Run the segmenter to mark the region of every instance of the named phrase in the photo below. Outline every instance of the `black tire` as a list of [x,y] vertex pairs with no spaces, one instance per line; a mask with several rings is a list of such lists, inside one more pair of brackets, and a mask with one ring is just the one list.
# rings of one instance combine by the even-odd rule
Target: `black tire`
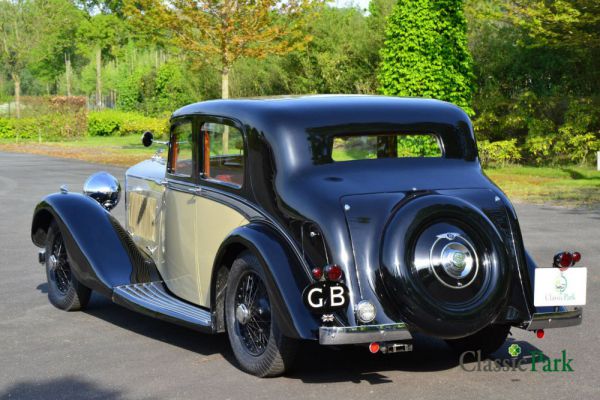
[[482,356],[487,356],[493,353],[503,345],[509,335],[511,326],[509,325],[490,325],[476,333],[463,338],[446,340],[446,343],[456,352],[460,354],[469,351],[481,351]]
[[48,230],[45,249],[45,262],[48,285],[48,297],[51,304],[60,309],[67,311],[78,311],[84,309],[88,304],[91,294],[91,290],[80,283],[73,274],[70,267],[68,256],[62,234],[56,222],[52,221]]
[[259,377],[271,377],[281,375],[292,365],[297,349],[297,341],[283,335],[279,327],[277,315],[272,312],[269,290],[267,286],[264,271],[258,259],[250,252],[245,252],[240,254],[233,263],[228,277],[225,304],[225,314],[227,330],[233,352],[240,366],[244,371]]

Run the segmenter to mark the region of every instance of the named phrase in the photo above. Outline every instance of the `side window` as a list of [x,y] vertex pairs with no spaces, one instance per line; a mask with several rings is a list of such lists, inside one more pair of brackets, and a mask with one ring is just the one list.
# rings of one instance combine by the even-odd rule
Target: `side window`
[[202,124],[200,137],[203,148],[203,159],[201,165],[202,177],[209,180],[229,184],[238,187],[243,186],[244,172],[244,146],[243,137],[241,131],[233,126],[221,123],[207,122]]
[[171,146],[169,166],[169,173],[183,177],[191,177],[193,173],[192,134],[192,125],[191,121],[185,121],[173,126],[172,130],[170,146]]

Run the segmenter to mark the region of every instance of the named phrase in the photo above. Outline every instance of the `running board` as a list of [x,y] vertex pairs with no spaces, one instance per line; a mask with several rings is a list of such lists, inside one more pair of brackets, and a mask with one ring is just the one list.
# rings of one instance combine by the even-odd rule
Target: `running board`
[[116,286],[113,290],[113,294],[112,298],[113,302],[126,307],[134,311],[205,332],[213,332],[212,314],[208,311],[199,307],[190,304],[178,299],[166,291],[163,282],[151,282]]

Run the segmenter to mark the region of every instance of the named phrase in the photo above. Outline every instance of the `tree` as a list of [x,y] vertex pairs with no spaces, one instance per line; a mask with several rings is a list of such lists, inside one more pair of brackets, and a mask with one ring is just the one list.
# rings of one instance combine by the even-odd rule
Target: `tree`
[[196,63],[208,63],[220,70],[222,98],[229,98],[229,74],[234,63],[241,58],[262,58],[268,55],[284,54],[303,47],[310,38],[303,29],[309,15],[320,0],[126,0],[125,13],[129,15],[138,28],[156,32],[166,30],[178,47],[186,51]]
[[75,7],[69,0],[34,0],[33,9],[36,22],[36,30],[38,42],[33,50],[31,70],[38,78],[55,86],[58,79],[64,72],[66,80],[66,95],[71,97],[72,91],[73,60],[77,55],[78,51],[75,37],[80,24],[84,21],[84,13]]
[[378,73],[381,92],[387,95],[416,96],[440,99],[451,102],[463,108],[468,114],[473,114],[471,102],[473,89],[472,59],[467,47],[466,22],[463,10],[463,0],[399,0],[387,21],[384,45],[380,53],[382,61]]
[[21,81],[22,75],[26,69],[30,60],[31,52],[37,37],[35,30],[31,1],[27,0],[10,0],[6,1],[0,1],[0,23],[1,45],[0,60],[3,71],[10,76],[14,83],[14,90],[16,110],[16,116],[20,119],[20,111]]
[[312,20],[306,32],[313,38],[303,49],[289,54],[284,61],[283,68],[287,74],[287,89],[293,93],[374,93],[377,88],[377,82],[373,73],[378,62],[378,49],[375,39],[376,33],[370,29],[367,17],[357,8],[345,8],[325,7]]
[[122,33],[123,33],[122,21],[115,14],[96,14],[82,23],[78,32],[78,36],[81,42],[80,43],[88,52],[92,52],[94,56],[96,67],[96,108],[103,108],[102,97],[102,59],[103,53],[107,53],[114,52],[114,48],[124,40]]
[[521,1],[507,0],[506,5],[508,19],[517,26],[524,28],[537,46],[571,47],[586,48],[600,48],[600,3],[596,0],[568,0],[534,1],[529,0]]

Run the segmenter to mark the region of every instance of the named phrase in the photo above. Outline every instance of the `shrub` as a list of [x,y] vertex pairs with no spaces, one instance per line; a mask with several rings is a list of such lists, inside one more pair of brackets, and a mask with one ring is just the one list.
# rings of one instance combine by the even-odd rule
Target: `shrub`
[[90,112],[88,119],[88,134],[91,136],[108,136],[115,135],[119,131],[120,127],[119,122],[121,122],[121,118],[116,116],[115,112],[109,111],[103,111],[101,112]]
[[507,140],[492,142],[484,140],[478,142],[479,157],[483,166],[488,166],[492,163],[501,165],[503,167],[510,163],[515,163],[521,159],[521,155],[519,149],[516,144],[516,139],[510,139],[512,140]]
[[90,112],[88,120],[88,133],[92,136],[110,136],[114,135],[123,136],[133,134],[141,134],[145,131],[151,131],[158,137],[165,135],[168,131],[168,119],[148,117],[132,112],[123,112],[111,110],[104,110],[106,111]]
[[12,120],[7,118],[0,117],[0,138],[10,138],[14,137],[14,128],[12,124]]

